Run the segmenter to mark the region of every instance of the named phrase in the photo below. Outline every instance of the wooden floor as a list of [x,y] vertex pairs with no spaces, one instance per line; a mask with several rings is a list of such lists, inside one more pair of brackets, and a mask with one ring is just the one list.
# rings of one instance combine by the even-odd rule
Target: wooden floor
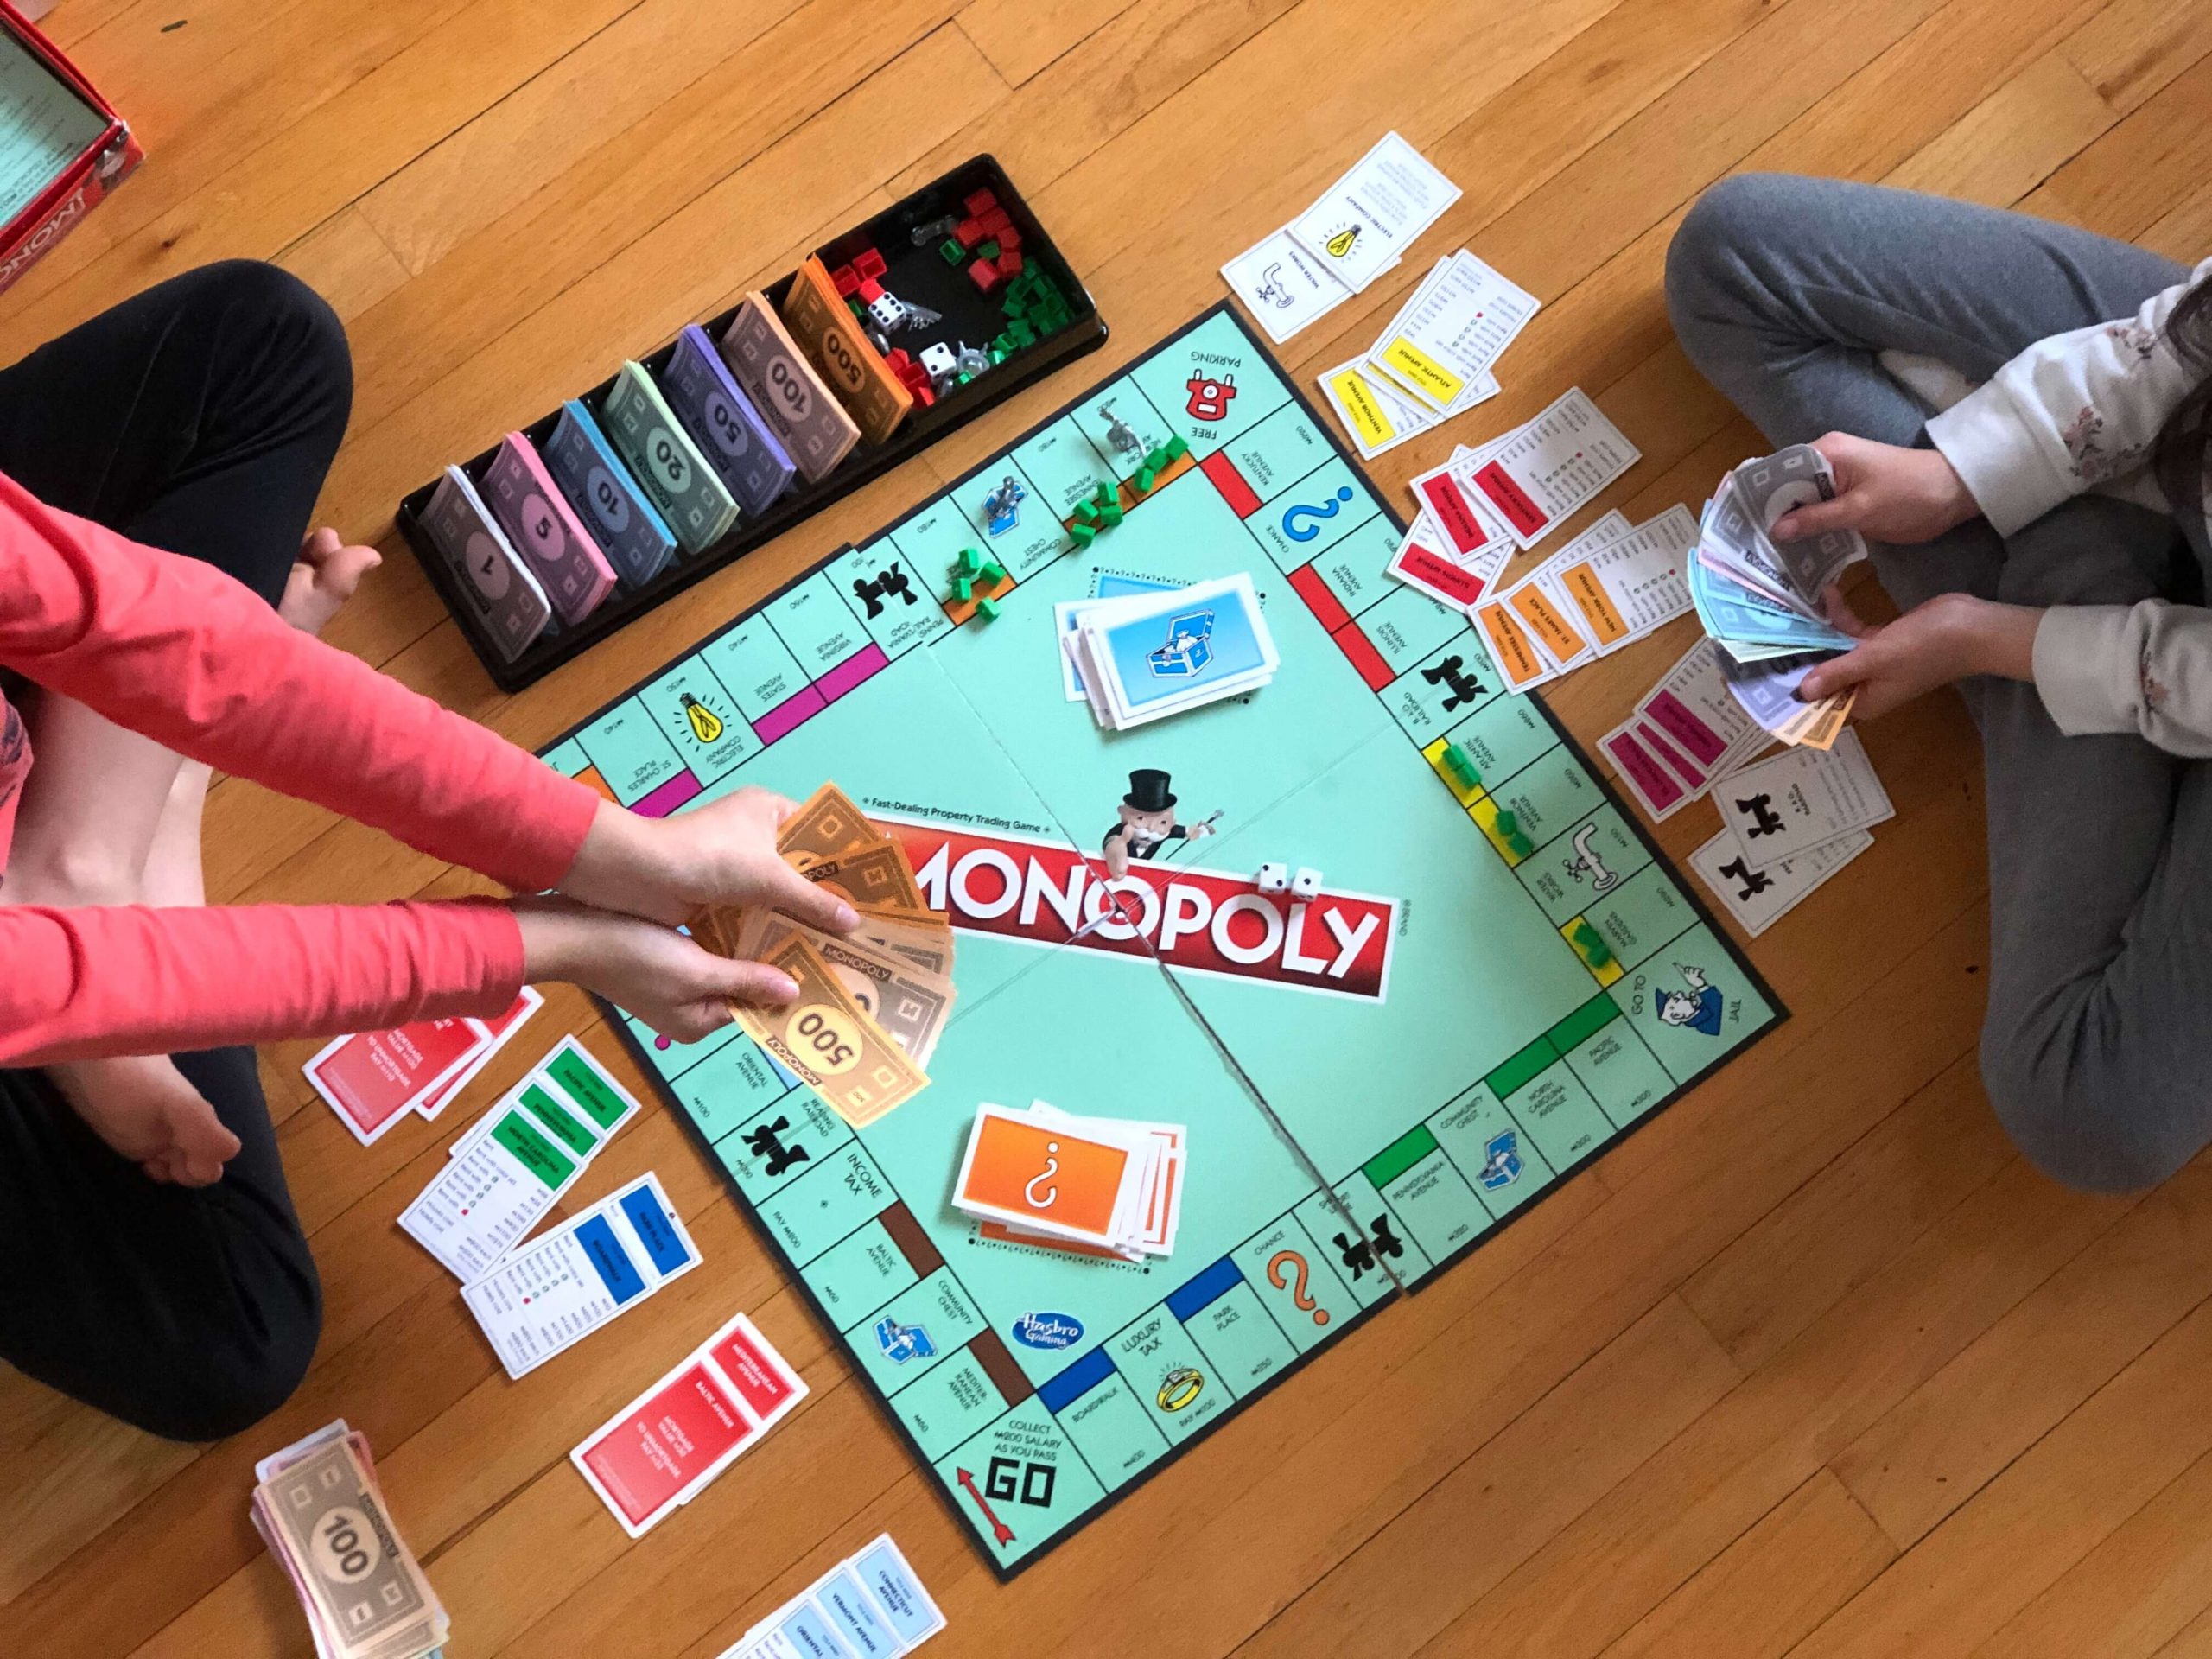
[[[1393,1307],[1009,1586],[998,1586],[687,1140],[657,1105],[602,1158],[585,1197],[658,1169],[709,1264],[548,1372],[517,1385],[502,1376],[443,1272],[393,1226],[458,1124],[357,1147],[302,1083],[302,1044],[268,1052],[264,1075],[328,1294],[324,1344],[302,1394],[264,1431],[202,1451],[146,1440],[10,1376],[0,1391],[0,1655],[307,1655],[294,1599],[245,1519],[255,1457],[340,1413],[371,1436],[396,1514],[454,1616],[454,1656],[711,1656],[831,1560],[888,1527],[950,1616],[947,1654],[2212,1655],[2212,1167],[2133,1203],[2066,1194],[2022,1165],[1991,1119],[1974,1067],[1987,925],[1977,764],[1962,713],[1939,699],[1866,733],[1901,815],[1866,855],[1752,950],[1797,1017],[1419,1298]],[[327,293],[352,328],[359,390],[324,511],[395,554],[333,633],[338,643],[527,745],[547,738],[807,563],[880,524],[1221,294],[1217,270],[1395,125],[1466,191],[1403,270],[1292,343],[1302,376],[1362,346],[1428,260],[1465,243],[1544,299],[1545,310],[1503,360],[1504,396],[1374,469],[1390,484],[1582,385],[1646,453],[1605,502],[1639,517],[1704,492],[1757,438],[1692,372],[1669,338],[1658,290],[1665,242],[1699,189],[1732,169],[1774,167],[1905,183],[2056,216],[2190,260],[2212,250],[2212,0],[61,0],[54,31],[147,138],[149,164],[0,302],[4,359],[163,275],[231,254],[276,258]],[[399,495],[970,151],[996,151],[1091,285],[1115,330],[1108,347],[515,698],[496,696],[390,528]],[[814,1385],[805,1409],[676,1520],[630,1544],[565,1461],[577,1440],[734,1309],[750,1310]],[[225,781],[208,811],[210,882],[219,900],[322,900],[469,891],[472,882],[321,811]],[[1553,702],[1586,739],[1606,729],[1687,640],[1682,624],[1560,686]],[[487,1098],[563,1028],[617,1056],[581,997],[562,991],[470,1103]],[[1662,826],[1678,856],[1712,832],[1702,806]]]

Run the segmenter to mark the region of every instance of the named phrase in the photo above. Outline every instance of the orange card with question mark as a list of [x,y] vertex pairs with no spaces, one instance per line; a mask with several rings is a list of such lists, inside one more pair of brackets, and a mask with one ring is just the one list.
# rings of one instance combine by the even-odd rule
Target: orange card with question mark
[[984,1105],[978,1110],[954,1191],[954,1203],[965,1211],[1092,1243],[1114,1243],[1125,1181],[1141,1149],[1051,1123],[1041,1123],[1003,1108]]

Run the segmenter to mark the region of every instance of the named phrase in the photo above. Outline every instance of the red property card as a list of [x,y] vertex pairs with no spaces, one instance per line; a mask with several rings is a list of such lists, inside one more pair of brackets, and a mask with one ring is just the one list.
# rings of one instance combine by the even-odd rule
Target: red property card
[[418,1101],[464,1068],[486,1041],[482,1023],[469,1019],[424,1020],[399,1029],[341,1037],[318,1052],[304,1068],[308,1081],[364,1145],[373,1142]]
[[573,1459],[632,1537],[639,1536],[681,1502],[686,1492],[760,1433],[754,1421],[705,1361],[694,1358],[577,1449]]
[[694,1496],[808,1393],[807,1386],[742,1313],[711,1336],[701,1348],[573,1451],[570,1459],[631,1537],[637,1538]]

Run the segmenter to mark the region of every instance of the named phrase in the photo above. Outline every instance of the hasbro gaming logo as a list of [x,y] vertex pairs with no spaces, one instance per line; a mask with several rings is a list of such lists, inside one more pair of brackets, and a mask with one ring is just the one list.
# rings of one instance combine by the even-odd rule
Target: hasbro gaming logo
[[1035,1349],[1058,1351],[1071,1348],[1082,1339],[1085,1327],[1071,1315],[1047,1312],[1022,1313],[1014,1323],[1010,1332],[1015,1341]]

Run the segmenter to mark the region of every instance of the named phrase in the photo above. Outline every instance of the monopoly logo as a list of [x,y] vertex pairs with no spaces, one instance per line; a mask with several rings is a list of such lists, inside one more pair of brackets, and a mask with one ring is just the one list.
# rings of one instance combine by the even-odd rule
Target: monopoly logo
[[1013,1324],[1010,1332],[1016,1341],[1033,1349],[1057,1351],[1071,1348],[1081,1340],[1085,1328],[1081,1322],[1071,1315],[1046,1312],[1022,1313]]
[[1251,878],[1168,863],[1136,862],[1118,880],[1071,847],[1004,836],[981,836],[940,824],[887,821],[910,854],[925,899],[961,930],[1140,957],[1154,951],[1175,968],[1382,1001],[1395,928],[1395,901],[1325,890],[1310,899],[1256,892]]

